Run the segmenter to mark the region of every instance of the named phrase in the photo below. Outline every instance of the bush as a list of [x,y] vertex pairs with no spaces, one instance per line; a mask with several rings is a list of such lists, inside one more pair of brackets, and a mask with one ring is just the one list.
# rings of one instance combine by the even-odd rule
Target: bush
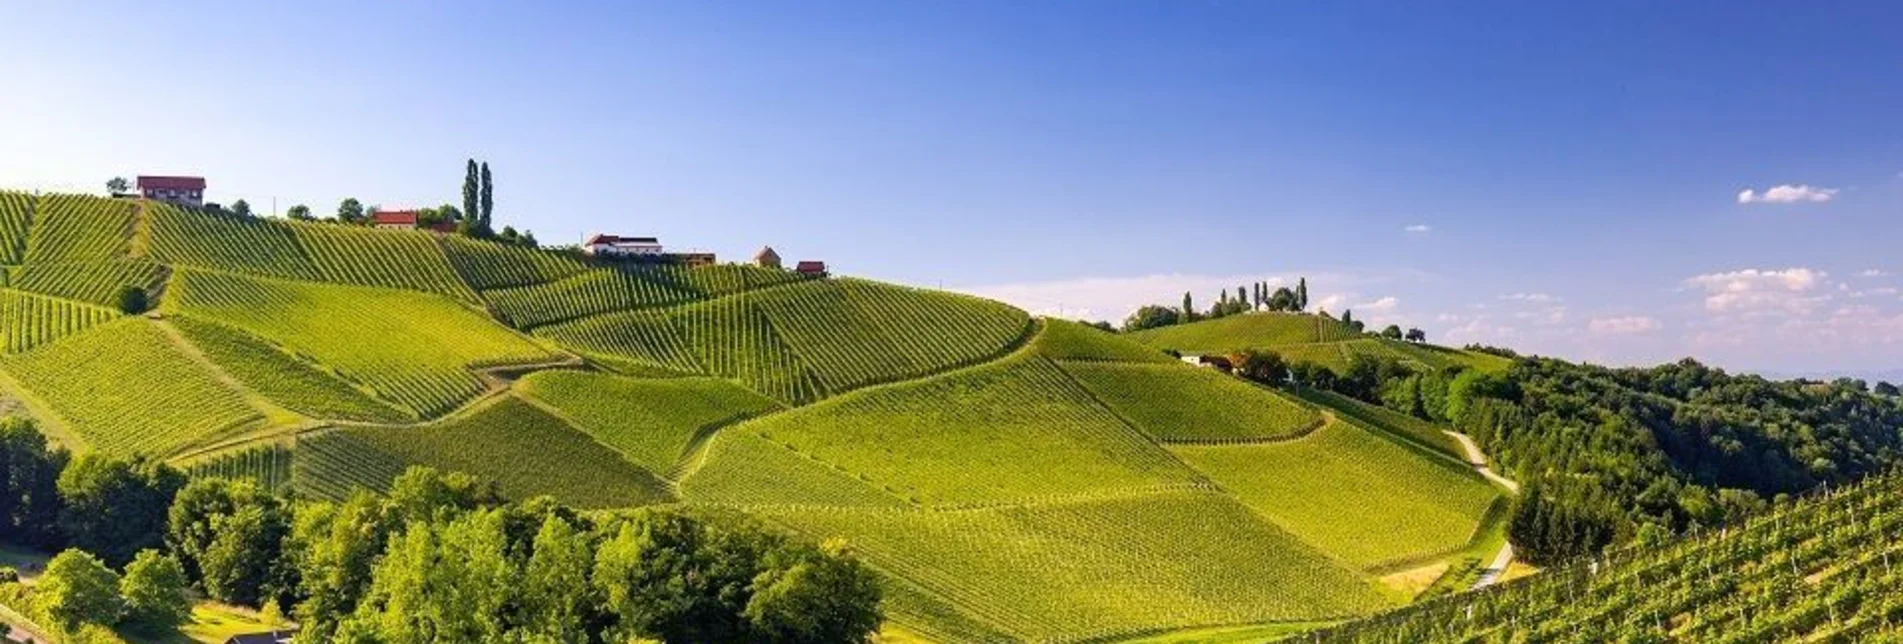
[[143,313],[149,309],[148,295],[144,289],[133,286],[124,286],[117,295],[117,306],[121,312],[130,315],[137,315]]

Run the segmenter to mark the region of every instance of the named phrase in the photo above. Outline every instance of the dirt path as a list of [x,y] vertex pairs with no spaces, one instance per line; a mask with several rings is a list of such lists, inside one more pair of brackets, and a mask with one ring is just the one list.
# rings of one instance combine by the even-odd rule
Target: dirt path
[[1464,433],[1442,430],[1447,434],[1457,440],[1461,445],[1466,455],[1467,460],[1483,477],[1507,489],[1516,495],[1520,488],[1519,484],[1496,473],[1489,467],[1488,460],[1473,440]]
[[[1468,461],[1483,477],[1505,488],[1515,495],[1519,493],[1520,487],[1518,483],[1499,475],[1491,469],[1487,458],[1470,436],[1463,433],[1443,430],[1447,434],[1457,440],[1461,445]],[[1473,585],[1474,590],[1498,583],[1513,561],[1514,553],[1511,542],[1503,542],[1501,548]]]

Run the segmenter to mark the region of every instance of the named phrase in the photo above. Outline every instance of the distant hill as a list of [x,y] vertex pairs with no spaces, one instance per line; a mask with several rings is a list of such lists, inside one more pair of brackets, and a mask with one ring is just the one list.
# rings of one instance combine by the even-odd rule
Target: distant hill
[[1248,349],[1273,350],[1289,361],[1307,361],[1342,370],[1352,355],[1390,356],[1416,367],[1429,370],[1458,365],[1492,371],[1502,370],[1510,365],[1510,360],[1492,355],[1426,344],[1387,339],[1360,333],[1334,319],[1312,314],[1267,312],[1253,312],[1151,329],[1124,334],[1130,339],[1158,349],[1195,354],[1226,353]]
[[[422,232],[261,219],[139,200],[0,192],[0,385],[67,449],[164,458],[200,476],[239,476],[311,497],[339,498],[355,489],[384,490],[406,466],[426,465],[483,476],[514,499],[546,494],[584,509],[672,503],[730,508],[815,539],[843,536],[886,577],[892,628],[946,641],[1104,639],[1210,627],[1277,627],[1367,614],[1407,602],[1420,586],[1381,581],[1400,572],[1430,579],[1500,540],[1503,494],[1456,457],[1426,421],[1405,422],[1327,395],[1302,398],[1178,362],[1160,351],[1265,346],[1330,361],[1358,352],[1390,352],[1424,364],[1487,362],[1464,352],[1364,338],[1314,316],[1248,315],[1121,337],[1069,322],[1038,320],[1000,302],[850,278],[817,279],[749,265],[688,267],[602,263],[583,256]],[[118,310],[127,288],[144,295],[152,309],[129,314]]]

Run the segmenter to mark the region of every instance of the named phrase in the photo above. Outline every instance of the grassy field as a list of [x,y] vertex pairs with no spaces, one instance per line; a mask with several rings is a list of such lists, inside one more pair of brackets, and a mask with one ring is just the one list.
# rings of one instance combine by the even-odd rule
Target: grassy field
[[[387,487],[391,466],[424,465],[447,471],[462,471],[497,482],[503,495],[520,500],[546,494],[568,504],[586,508],[626,507],[668,500],[669,494],[661,481],[564,422],[519,399],[507,397],[465,416],[425,426],[344,429],[300,441],[295,457],[308,463],[296,469],[297,486],[329,496],[354,484],[377,490]],[[333,462],[321,455],[339,452],[323,442],[345,440],[350,452],[369,452],[369,463],[361,466]]]
[[1194,474],[1097,403],[1059,369],[1039,356],[1022,354],[1002,362],[932,378],[859,392],[817,405],[759,419],[726,430],[750,432],[852,473],[909,500],[930,505],[974,505],[1188,483]]
[[602,443],[616,449],[633,462],[663,476],[673,471],[695,439],[716,426],[779,409],[778,403],[730,382],[710,378],[636,379],[598,373],[562,370],[533,373],[516,383],[518,394],[551,408]]
[[480,366],[543,361],[555,358],[549,351],[449,300],[416,292],[261,279],[179,270],[170,286],[167,307],[187,315],[226,323],[333,369],[346,380],[363,386],[368,393],[424,418],[441,415],[479,393],[484,387],[469,370]]
[[262,413],[250,405],[242,392],[220,379],[178,347],[150,320],[125,318],[0,361],[7,373],[48,403],[78,438],[91,448],[122,456],[138,452],[166,456],[190,445],[202,443],[263,421]]
[[1087,362],[1059,363],[1101,402],[1155,439],[1167,442],[1221,442],[1266,440],[1294,437],[1318,427],[1323,418],[1308,406],[1275,392],[1209,369],[1179,364],[1114,364]]
[[1472,538],[1485,512],[1499,494],[1469,468],[1447,459],[1431,458],[1351,423],[1336,421],[1303,438],[1274,444],[1227,446],[1177,446],[1172,451],[1236,497],[1304,541],[1358,567],[1371,568],[1458,550]]
[[843,536],[877,568],[915,584],[920,592],[898,594],[888,609],[894,621],[929,632],[938,621],[930,597],[957,604],[970,618],[1002,627],[1011,637],[1039,641],[1101,638],[1191,626],[1316,619],[1359,614],[1387,605],[1385,599],[1357,575],[1258,518],[1237,502],[1217,493],[1185,490],[1052,504],[955,512],[915,510],[784,508],[762,510],[758,513],[816,537]]

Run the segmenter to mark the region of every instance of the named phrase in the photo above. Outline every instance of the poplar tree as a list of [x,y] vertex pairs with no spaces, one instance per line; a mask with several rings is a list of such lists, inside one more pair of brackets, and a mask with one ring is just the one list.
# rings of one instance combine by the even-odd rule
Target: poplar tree
[[1298,311],[1305,311],[1309,300],[1305,277],[1301,277],[1298,282],[1298,286],[1295,293],[1296,306]]
[[1183,321],[1188,322],[1193,321],[1196,316],[1193,306],[1192,298],[1190,293],[1186,291],[1183,296],[1182,306],[1183,316]]
[[467,213],[469,217],[476,220],[478,227],[481,223],[480,219],[478,177],[478,166],[476,161],[472,158],[467,160],[465,178],[462,191],[463,201],[463,212]]
[[480,218],[480,229],[486,235],[492,230],[493,196],[492,175],[486,161],[480,164],[480,185],[479,204],[481,211]]

